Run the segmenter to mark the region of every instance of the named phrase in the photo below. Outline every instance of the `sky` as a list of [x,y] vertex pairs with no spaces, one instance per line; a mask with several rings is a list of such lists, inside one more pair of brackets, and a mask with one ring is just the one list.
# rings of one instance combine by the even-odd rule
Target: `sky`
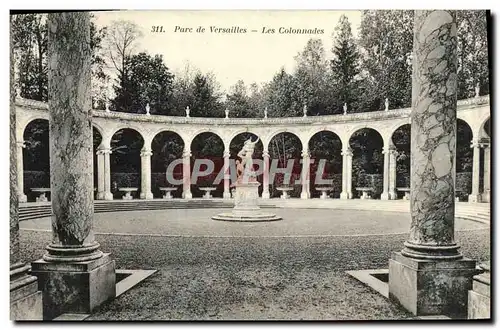
[[[97,27],[109,26],[113,20],[130,20],[137,24],[143,33],[138,50],[147,52],[152,55],[161,53],[167,66],[174,73],[182,72],[187,63],[205,73],[210,71],[214,73],[222,87],[226,91],[241,78],[247,86],[253,82],[260,84],[271,80],[275,73],[283,66],[290,73],[294,68],[294,58],[304,47],[310,38],[319,38],[323,40],[326,54],[329,55],[332,47],[332,35],[341,15],[345,13],[352,25],[353,33],[356,37],[361,18],[361,11],[329,11],[323,10],[295,11],[172,11],[131,11],[95,12]],[[323,30],[322,34],[306,34],[280,33],[280,27],[282,30],[299,29]],[[246,29],[246,33],[219,33],[211,31],[211,27],[238,30]],[[162,32],[152,32],[153,26],[158,29],[162,28]],[[196,32],[199,27],[205,28],[205,32]],[[263,31],[270,32],[273,28],[275,33],[263,33]]]

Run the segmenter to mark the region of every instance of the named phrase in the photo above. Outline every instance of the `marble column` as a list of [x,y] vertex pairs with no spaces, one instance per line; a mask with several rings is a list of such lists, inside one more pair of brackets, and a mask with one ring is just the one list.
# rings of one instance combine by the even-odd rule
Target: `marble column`
[[468,202],[476,203],[477,202],[481,202],[480,185],[480,144],[476,141],[471,141],[471,147],[473,150],[473,155],[472,178],[472,189],[471,193],[468,197]]
[[23,203],[27,202],[27,197],[24,193],[24,177],[23,154],[23,148],[25,148],[25,146],[24,141],[19,141],[16,143],[16,147],[17,169],[17,179],[18,195],[18,199],[19,203]]
[[490,149],[491,151],[490,144],[488,144],[490,143],[484,144],[484,162],[483,167],[484,165],[483,178],[483,190],[482,201],[485,202],[490,202],[490,164],[491,154]]
[[230,154],[229,150],[225,150],[223,155],[224,159],[224,168],[223,166],[224,174],[223,178],[224,180],[224,187],[223,198],[225,199],[229,199],[231,198],[230,187],[230,179],[229,164],[229,160]]
[[310,173],[310,157],[309,150],[305,148],[302,152],[302,162],[301,181],[302,185],[301,196],[300,194],[301,199],[309,199],[310,195],[310,184],[309,179]]
[[398,153],[394,145],[389,146],[389,199],[392,200],[396,200],[397,198],[396,186],[397,176],[397,155]]
[[153,195],[151,191],[151,161],[152,151],[149,149],[144,147],[141,151],[141,186],[140,199],[153,199]]
[[15,100],[16,92],[14,84],[14,62],[12,34],[11,32],[10,47],[10,123],[10,142],[9,146],[10,168],[9,175],[10,197],[9,209],[10,225],[10,320],[42,320],[43,314],[42,292],[38,290],[37,277],[29,274],[30,266],[25,263],[20,256],[19,227],[19,199],[22,189],[18,190],[19,178],[18,173],[23,171],[23,167],[19,167],[18,157],[20,148],[22,158],[22,149],[16,141],[16,111]]
[[105,198],[105,156],[104,147],[100,145],[98,148],[96,153],[97,157],[97,197],[95,197],[99,200],[104,200]]
[[411,218],[410,233],[402,251],[393,253],[389,262],[389,297],[398,302],[415,315],[440,315],[465,316],[467,308],[467,294],[472,284],[472,277],[475,272],[475,262],[463,258],[454,239],[455,202],[454,195],[457,96],[456,92],[457,64],[456,11],[441,10],[416,10],[414,21],[412,105],[411,120],[411,189],[410,208]]
[[183,191],[182,195],[184,199],[190,199],[192,198],[191,187],[191,172],[190,168],[191,158],[192,155],[189,148],[185,148],[183,152]]
[[349,147],[343,149],[341,155],[343,156],[343,160],[342,183],[342,191],[340,195],[340,199],[352,199],[352,155],[353,157],[352,149]]
[[113,200],[113,195],[111,191],[111,173],[110,158],[110,154],[112,153],[111,149],[106,147],[100,151],[103,153],[104,157],[103,156],[104,162],[104,199],[107,200]]
[[384,155],[383,172],[383,190],[381,194],[381,200],[389,200],[389,178],[390,174],[389,165],[390,160],[389,159],[390,154],[390,150],[388,146],[384,146],[382,153]]
[[268,199],[270,198],[269,185],[269,179],[270,161],[270,157],[269,153],[267,149],[266,148],[263,152],[263,183],[262,198],[264,199]]
[[115,297],[115,263],[110,257],[109,253],[102,252],[92,230],[94,210],[93,190],[91,104],[91,66],[90,35],[90,16],[88,12],[48,13],[47,25],[48,29],[48,70],[49,130],[52,207],[52,242],[46,247],[47,251],[43,258],[32,263],[32,273],[38,277],[38,285],[43,294],[44,319],[51,319],[63,313],[89,313],[102,303]]

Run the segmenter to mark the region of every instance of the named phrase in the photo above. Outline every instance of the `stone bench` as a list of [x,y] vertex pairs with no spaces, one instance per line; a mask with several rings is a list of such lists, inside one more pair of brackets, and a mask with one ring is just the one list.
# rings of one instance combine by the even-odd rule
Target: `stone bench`
[[127,200],[132,200],[133,198],[134,197],[130,194],[133,192],[137,192],[138,190],[138,188],[128,187],[122,187],[117,189],[120,190],[118,191],[125,192],[125,194],[122,198],[122,199]]
[[36,202],[47,202],[50,200],[46,197],[46,193],[50,193],[52,189],[48,188],[32,188],[31,191],[40,193],[39,197],[36,197]]
[[288,193],[288,192],[293,190],[293,187],[276,187],[277,190],[282,192],[281,198],[284,199],[288,199],[290,197]]
[[321,191],[320,199],[328,199],[329,197],[327,193],[328,192],[333,190],[333,188],[331,187],[320,187],[316,188],[316,190]]
[[371,199],[371,193],[373,193],[373,188],[369,187],[360,187],[355,189],[357,190],[355,191],[361,192],[362,194],[360,197],[360,199]]
[[400,187],[395,189],[398,191],[403,192],[404,192],[404,196],[403,199],[406,200],[410,200],[410,188],[406,187]]
[[216,188],[214,187],[203,187],[198,189],[202,190],[200,191],[205,191],[205,192],[203,196],[204,199],[212,199],[211,192],[216,190]]
[[164,195],[161,197],[164,199],[173,199],[171,192],[175,191],[178,189],[175,187],[160,187],[159,190],[164,192]]

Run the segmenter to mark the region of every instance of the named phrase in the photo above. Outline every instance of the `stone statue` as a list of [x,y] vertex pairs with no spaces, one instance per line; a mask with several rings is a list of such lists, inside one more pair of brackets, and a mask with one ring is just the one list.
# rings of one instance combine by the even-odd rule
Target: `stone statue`
[[389,109],[389,101],[387,97],[385,100],[385,111],[388,111]]
[[346,115],[347,113],[347,103],[344,103],[343,108],[344,113],[342,114]]
[[264,110],[264,118],[268,118],[268,111],[267,106]]
[[303,117],[307,117],[307,107],[308,106],[304,105],[303,110]]
[[150,106],[148,102],[145,109],[146,109],[146,115],[150,115]]
[[480,86],[479,82],[478,82],[475,87],[475,97],[478,98],[480,93]]
[[189,118],[190,117],[189,113],[190,115],[190,109],[188,105],[185,110],[186,114],[186,117]]
[[249,175],[254,178],[255,174],[253,170],[253,161],[252,157],[255,147],[256,143],[258,143],[259,139],[258,137],[256,141],[254,141],[250,138],[244,142],[243,148],[239,151],[237,155],[241,160],[241,167],[245,173],[245,174]]
[[225,109],[225,118],[228,119],[229,117],[229,109]]

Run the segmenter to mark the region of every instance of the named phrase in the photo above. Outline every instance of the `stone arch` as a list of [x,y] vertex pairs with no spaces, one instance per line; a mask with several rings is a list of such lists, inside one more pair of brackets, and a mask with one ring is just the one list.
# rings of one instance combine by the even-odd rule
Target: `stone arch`
[[164,132],[171,132],[177,134],[182,140],[184,144],[186,144],[186,140],[184,135],[183,134],[182,130],[179,129],[179,130],[173,127],[161,127],[151,132],[151,142],[160,134]]
[[215,130],[210,127],[204,127],[191,132],[189,132],[189,138],[184,138],[185,145],[190,147],[191,148],[192,143],[196,137],[204,133],[211,133],[217,136],[223,143],[224,147],[226,147],[226,142],[224,139],[222,134],[217,130]]
[[250,133],[258,137],[264,146],[266,146],[266,141],[265,141],[262,133],[258,133],[257,131],[252,128],[248,127],[244,128],[242,128],[235,131],[228,135],[226,140],[228,140],[224,142],[227,143],[228,148],[230,148],[230,145],[233,140],[239,135],[245,133]]
[[[325,185],[332,189],[328,194],[337,198],[339,197],[342,189],[342,181],[343,159],[342,154],[343,144],[340,135],[331,130],[325,129],[318,130],[308,139],[307,146],[310,155],[311,163],[309,169],[310,186],[309,188],[312,198],[320,196],[321,192],[315,189]],[[331,180],[332,184],[326,184],[321,180]]]
[[356,124],[350,127],[347,134],[347,145],[350,145],[350,142],[353,136],[359,131],[363,129],[369,129],[374,131],[379,134],[382,139],[383,142],[385,143],[384,135],[382,130],[380,128],[370,124]]
[[350,131],[352,132],[349,139],[349,146],[352,150],[353,154],[352,159],[352,186],[354,195],[360,196],[361,192],[356,190],[356,188],[373,188],[372,196],[377,197],[381,195],[383,186],[383,172],[384,158],[382,153],[384,144],[384,139],[380,131],[371,127],[366,127],[358,126],[356,130]]
[[281,128],[277,130],[272,132],[271,134],[267,135],[266,140],[268,151],[271,142],[273,138],[282,133],[287,133],[292,134],[296,137],[297,137],[300,142],[300,147],[302,151],[304,148],[304,147],[300,134],[292,130],[292,131],[287,128]]
[[[491,138],[491,118],[489,114],[487,117],[482,120],[480,125],[479,127],[479,131],[478,135],[479,139],[484,138]],[[489,123],[489,125],[487,125],[485,124]],[[486,129],[488,126],[488,130]]]
[[141,137],[143,142],[146,142],[146,138],[147,138],[146,134],[144,134],[144,129],[140,126],[139,126],[132,124],[127,123],[125,124],[119,125],[114,127],[108,131],[108,134],[104,135],[103,134],[103,143],[107,143],[108,146],[111,142],[111,140],[114,135],[121,130],[128,129],[132,130],[138,133],[140,137]]
[[341,136],[340,131],[335,130],[331,128],[324,127],[311,131],[306,138],[307,145],[309,146],[310,140],[317,134],[323,132],[329,132],[337,136],[340,140],[343,146],[344,143]]

